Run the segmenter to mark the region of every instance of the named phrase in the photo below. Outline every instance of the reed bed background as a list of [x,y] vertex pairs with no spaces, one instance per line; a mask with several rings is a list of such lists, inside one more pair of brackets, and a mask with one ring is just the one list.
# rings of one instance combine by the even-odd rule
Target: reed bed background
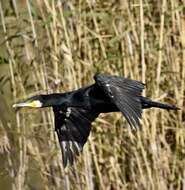
[[[132,190],[136,189],[149,190],[180,190],[185,189],[185,66],[185,0],[179,0],[118,0],[103,1],[97,0],[72,1],[58,0],[0,0],[0,120],[0,189],[26,190],[43,189],[62,189],[67,190],[71,189],[88,190],[98,189],[105,190]],[[93,75],[97,72],[129,77],[146,83],[144,94],[156,100],[178,105],[181,109],[180,111],[166,111],[154,109],[144,111],[142,122],[142,130],[132,131],[120,113],[103,114],[93,123],[91,135],[81,155],[75,165],[64,170],[62,166],[61,154],[54,128],[53,114],[51,109],[34,110],[26,109],[16,113],[11,107],[13,103],[33,95],[41,93],[63,92],[75,89],[93,83]]]

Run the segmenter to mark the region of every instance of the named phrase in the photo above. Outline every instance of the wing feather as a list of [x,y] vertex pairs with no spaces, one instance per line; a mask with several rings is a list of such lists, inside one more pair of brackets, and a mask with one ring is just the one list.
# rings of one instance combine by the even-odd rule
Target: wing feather
[[94,78],[98,86],[104,90],[104,92],[110,99],[118,108],[123,114],[127,120],[130,126],[135,128],[140,127],[140,119],[142,115],[142,108],[141,104],[140,99],[141,94],[144,88],[144,84],[138,81],[126,78],[114,76],[108,76],[100,74],[94,76]]
[[73,164],[75,156],[78,156],[87,140],[88,137],[90,133],[91,128],[91,124],[99,114],[99,113],[95,112],[91,110],[86,110],[79,108],[71,108],[63,109],[56,107],[52,110],[54,111],[55,119],[55,130],[57,133],[62,153],[63,165],[65,168],[68,162],[72,164]]

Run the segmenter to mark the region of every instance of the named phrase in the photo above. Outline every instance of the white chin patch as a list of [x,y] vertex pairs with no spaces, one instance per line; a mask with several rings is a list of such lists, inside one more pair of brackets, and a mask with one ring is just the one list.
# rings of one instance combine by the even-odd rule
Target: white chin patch
[[38,108],[42,107],[42,102],[38,101],[40,100],[36,100],[31,103],[33,106],[34,107]]

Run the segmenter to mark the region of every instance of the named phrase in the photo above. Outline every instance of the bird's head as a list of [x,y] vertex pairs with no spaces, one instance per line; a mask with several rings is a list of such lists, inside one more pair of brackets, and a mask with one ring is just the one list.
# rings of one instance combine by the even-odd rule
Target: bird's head
[[46,107],[44,106],[45,104],[44,96],[42,95],[37,95],[32,97],[31,97],[22,102],[17,103],[12,106],[15,108],[20,108],[24,107],[37,108]]
[[64,106],[66,102],[68,94],[66,93],[55,93],[53,94],[45,94],[33,96],[29,98],[24,101],[17,103],[12,106],[15,108],[20,108],[25,107],[36,108],[49,107],[60,106]]

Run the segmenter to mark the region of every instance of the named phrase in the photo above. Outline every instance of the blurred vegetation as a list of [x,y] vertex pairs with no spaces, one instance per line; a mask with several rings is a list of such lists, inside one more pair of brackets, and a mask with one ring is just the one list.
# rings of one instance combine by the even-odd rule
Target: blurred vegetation
[[[185,189],[185,71],[185,0],[177,0],[146,1],[140,0],[112,0],[108,1],[92,0],[81,1],[49,0],[0,0],[0,189],[14,189],[18,190],[33,189],[86,189],[119,190],[150,189],[175,190]],[[56,136],[54,132],[53,117],[50,109],[13,111],[11,104],[35,94],[67,91],[93,83],[93,75],[97,72],[125,76],[142,81],[147,84],[144,94],[157,100],[178,105],[182,110],[177,112],[151,109],[144,112],[142,121],[143,125],[141,130],[132,131],[120,113],[103,114],[94,122],[89,140],[74,167],[63,169],[61,159],[61,154]]]

